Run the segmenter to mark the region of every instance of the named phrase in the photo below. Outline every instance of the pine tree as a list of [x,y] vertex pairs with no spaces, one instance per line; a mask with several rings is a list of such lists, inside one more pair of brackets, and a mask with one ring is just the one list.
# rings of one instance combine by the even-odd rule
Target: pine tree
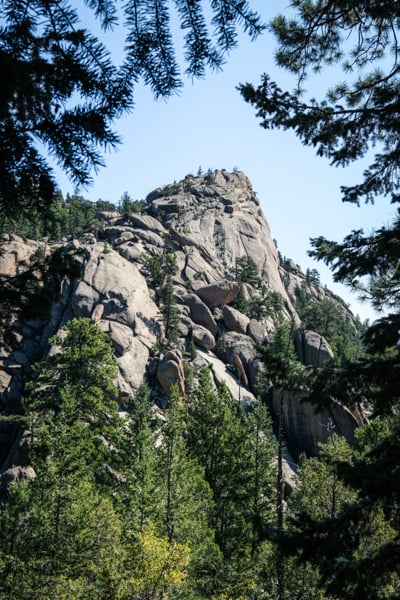
[[189,597],[192,590],[207,596],[215,585],[215,580],[219,572],[221,557],[218,547],[214,543],[213,532],[210,526],[210,515],[213,509],[213,502],[210,488],[205,478],[203,469],[199,462],[187,453],[184,435],[186,425],[183,406],[181,408],[177,387],[172,387],[169,397],[169,404],[166,421],[160,431],[161,442],[158,446],[158,458],[157,467],[158,481],[162,495],[160,499],[162,510],[162,533],[166,536],[171,547],[177,544],[188,544],[190,552],[190,559],[188,567],[189,577],[186,592],[182,597]]
[[[167,2],[126,3],[120,11],[115,0],[87,2],[85,7],[97,21],[103,33],[97,37],[83,26],[81,8],[66,0],[57,3],[4,0],[1,5],[0,64],[3,80],[0,108],[0,132],[2,143],[0,158],[0,217],[17,215],[33,206],[43,211],[47,209],[54,197],[55,187],[54,172],[36,142],[43,145],[77,185],[85,185],[91,182],[91,173],[104,164],[103,152],[118,145],[121,140],[112,129],[113,121],[132,109],[133,87],[141,77],[156,97],[168,97],[182,85],[170,27],[170,10]],[[252,11],[246,2],[234,5],[224,1],[212,7],[211,17],[214,34],[210,35],[201,2],[189,6],[186,2],[176,1],[178,20],[184,31],[184,53],[189,77],[202,77],[207,67],[221,68],[225,54],[236,45],[240,24],[254,39],[264,28],[257,14]],[[104,40],[109,32],[119,26],[123,22],[124,54],[120,66],[115,66]]]
[[198,460],[205,470],[205,477],[212,490],[214,506],[211,516],[211,521],[215,534],[215,539],[224,556],[224,569],[219,578],[219,586],[213,591],[230,595],[251,593],[257,577],[257,549],[270,522],[273,502],[271,479],[273,470],[272,461],[274,446],[271,439],[268,420],[261,410],[247,417],[241,407],[233,401],[228,392],[223,386],[217,390],[213,387],[208,369],[201,373],[198,386],[191,395],[187,435],[188,451]]
[[[386,2],[301,1],[292,3],[293,13],[290,18],[280,15],[271,23],[279,42],[277,63],[298,76],[298,93],[283,92],[266,74],[258,88],[247,84],[240,87],[245,99],[254,105],[265,128],[292,129],[304,144],[316,148],[318,155],[328,158],[334,166],[346,166],[368,155],[371,148],[375,153],[360,182],[341,188],[343,200],[359,204],[361,200],[372,201],[381,195],[389,197],[396,204],[399,200],[399,100],[400,87],[398,41],[399,33],[399,7]],[[314,239],[312,255],[328,264],[333,270],[335,280],[348,284],[380,309],[388,308],[388,314],[375,323],[365,334],[367,356],[340,368],[331,365],[318,376],[312,391],[315,401],[321,402],[335,398],[353,408],[367,405],[373,415],[391,414],[396,422],[400,397],[399,376],[399,282],[398,259],[399,218],[397,214],[392,223],[369,234],[356,229],[340,244],[321,237]],[[373,452],[373,460],[356,462],[340,475],[348,482],[357,482],[360,495],[358,503],[333,523],[308,523],[314,553],[325,555],[331,566],[331,589],[342,598],[379,597],[396,597],[398,591],[389,583],[392,578],[397,583],[400,548],[398,540],[399,524],[395,518],[391,524],[397,532],[397,537],[374,548],[365,558],[361,549],[362,523],[369,523],[380,504],[392,515],[391,507],[399,505],[399,494],[391,486],[398,473],[399,442],[394,433],[396,425],[391,433]],[[324,97],[307,101],[301,93],[306,76],[333,65],[342,65],[343,79],[328,89]],[[350,549],[344,560],[341,550],[343,546]],[[358,582],[354,581],[354,572],[358,572]],[[357,476],[362,471],[364,479]]]
[[66,324],[61,333],[50,339],[50,343],[59,347],[59,351],[55,352],[39,363],[37,376],[30,386],[31,393],[27,400],[27,405],[30,411],[46,415],[51,411],[56,415],[62,414],[64,420],[69,426],[78,422],[90,423],[91,427],[106,430],[116,419],[116,389],[113,382],[116,372],[116,364],[112,354],[112,348],[108,336],[87,318],[76,318]]
[[161,309],[165,331],[165,336],[167,340],[171,342],[176,341],[179,336],[179,322],[180,322],[178,309],[176,303],[174,290],[172,276],[168,275],[160,293]]

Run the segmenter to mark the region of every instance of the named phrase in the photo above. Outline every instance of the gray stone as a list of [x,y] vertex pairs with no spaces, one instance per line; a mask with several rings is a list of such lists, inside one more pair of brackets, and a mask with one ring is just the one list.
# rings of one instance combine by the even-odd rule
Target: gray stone
[[316,413],[316,407],[303,399],[308,396],[306,391],[289,392],[276,389],[273,393],[272,409],[275,415],[279,415],[281,395],[283,393],[283,410],[285,434],[289,447],[295,448],[299,452],[304,452],[310,455],[318,455],[320,449],[319,444],[326,443],[333,434],[342,435],[351,443],[354,439],[354,432],[359,423],[356,417],[347,409],[334,402],[330,408],[324,407]]
[[197,294],[210,308],[224,304],[228,304],[234,301],[238,295],[239,287],[237,283],[224,281],[219,281],[196,289]]
[[192,328],[192,339],[195,344],[207,350],[212,350],[215,346],[215,339],[209,330],[201,326],[197,325]]
[[224,324],[228,330],[233,331],[240,333],[246,334],[250,319],[245,315],[239,311],[231,307],[225,305],[223,308],[223,316]]
[[315,332],[308,330],[303,331],[297,331],[295,335],[295,347],[300,361],[304,364],[319,368],[323,366],[325,362],[334,357],[333,353],[327,341],[322,336]]
[[123,324],[116,321],[102,321],[98,324],[102,330],[110,334],[111,342],[115,350],[118,354],[122,356],[131,350],[133,341],[133,333],[132,329],[128,326]]
[[195,364],[201,368],[205,364],[211,366],[213,375],[215,382],[218,386],[224,383],[228,389],[233,399],[246,408],[254,407],[256,403],[256,398],[250,391],[243,386],[243,381],[239,381],[238,377],[231,371],[223,361],[219,359],[211,352],[199,350],[198,355],[195,360]]
[[206,328],[215,336],[217,332],[218,328],[213,316],[210,310],[201,300],[197,295],[193,294],[185,294],[181,296],[181,298],[185,305],[189,307],[190,311],[190,316],[193,322]]
[[167,395],[170,391],[172,386],[177,384],[179,393],[185,394],[185,380],[181,353],[177,351],[169,351],[159,363],[157,373],[157,378],[161,387]]
[[155,232],[162,234],[166,232],[166,230],[162,224],[155,218],[149,215],[143,214],[130,214],[129,219],[130,223],[136,228],[146,229],[150,231]]
[[0,486],[4,489],[17,482],[24,481],[31,481],[36,478],[36,474],[34,470],[31,466],[27,466],[23,467],[19,466],[15,466],[9,468],[0,475]]
[[100,303],[93,308],[91,318],[94,323],[96,323],[101,320],[102,317],[104,312],[104,304]]
[[252,338],[257,345],[262,345],[268,338],[266,329],[260,322],[255,319],[251,319],[248,324],[246,333]]
[[143,342],[137,337],[132,337],[129,349],[116,359],[119,371],[116,382],[122,396],[128,399],[143,382],[146,371],[147,363],[149,359],[149,350]]
[[225,332],[219,339],[216,346],[216,353],[219,358],[225,362],[233,364],[235,354],[239,357],[241,361],[250,385],[251,389],[255,390],[259,373],[263,368],[263,364],[260,356],[252,339],[246,335],[234,332]]

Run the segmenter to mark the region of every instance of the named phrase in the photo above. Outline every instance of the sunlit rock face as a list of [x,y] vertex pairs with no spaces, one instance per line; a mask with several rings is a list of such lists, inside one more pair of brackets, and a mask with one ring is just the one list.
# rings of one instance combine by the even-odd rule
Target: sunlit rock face
[[[249,408],[257,401],[259,375],[264,367],[259,347],[273,340],[274,316],[270,306],[258,315],[246,315],[239,302],[241,294],[246,303],[261,300],[271,293],[280,298],[284,318],[293,320],[296,326],[301,323],[296,311],[296,288],[304,284],[305,276],[293,261],[282,262],[255,193],[247,177],[241,172],[229,173],[223,170],[196,176],[188,176],[182,181],[155,190],[147,196],[145,212],[125,215],[114,212],[101,212],[94,231],[78,240],[48,241],[30,241],[14,235],[4,235],[0,241],[0,284],[4,285],[17,275],[32,270],[39,255],[52,267],[51,258],[61,253],[77,266],[74,272],[57,273],[50,306],[38,317],[21,316],[13,306],[8,306],[2,317],[3,336],[0,341],[0,409],[6,415],[21,412],[21,400],[25,383],[32,375],[32,365],[50,351],[49,339],[74,317],[88,317],[109,335],[118,367],[117,382],[122,406],[145,380],[150,385],[154,403],[163,408],[167,405],[166,395],[175,383],[182,396],[187,388],[185,363],[191,363],[192,372],[201,366],[209,368],[217,385],[225,381],[234,399]],[[318,451],[318,443],[326,440],[331,430],[351,438],[357,423],[354,416],[337,403],[323,418],[294,396],[285,402],[285,424],[292,446],[314,453]],[[173,282],[179,324],[176,339],[173,343],[167,338],[160,294],[167,255],[174,257]],[[306,364],[320,365],[333,354],[326,341],[312,331],[296,333],[295,342],[299,358]],[[0,470],[8,469],[25,455],[15,445],[15,434],[5,425],[0,425]],[[239,277],[238,265],[242,259],[251,260],[257,272],[257,281]],[[311,288],[314,299],[324,299],[329,293],[316,284]],[[157,281],[149,265],[151,259],[161,265],[161,280]],[[37,272],[37,286],[47,286],[45,278]],[[275,395],[270,407],[275,414],[278,409]]]

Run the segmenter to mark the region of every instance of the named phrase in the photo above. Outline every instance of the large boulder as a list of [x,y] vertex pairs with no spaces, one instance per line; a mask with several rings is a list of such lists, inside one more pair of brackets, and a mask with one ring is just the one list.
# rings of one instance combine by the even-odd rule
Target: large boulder
[[225,362],[216,357],[212,352],[200,351],[198,353],[201,360],[201,364],[205,364],[210,365],[214,380],[217,386],[225,384],[231,394],[232,398],[247,409],[255,406],[256,402],[256,399],[252,392],[247,389],[243,385],[243,381],[238,378],[232,369],[228,368]]
[[306,330],[304,331],[297,331],[294,339],[296,351],[300,361],[304,364],[319,368],[323,366],[325,362],[334,357],[333,352],[324,337],[313,331]]
[[152,299],[145,279],[137,267],[114,251],[104,252],[104,244],[96,244],[90,248],[82,277],[77,286],[71,298],[71,305],[74,316],[98,318],[100,309],[96,308],[99,304],[103,304],[102,320],[116,321],[131,328],[135,334],[146,339],[146,345],[155,344],[157,332],[158,308]]
[[179,393],[184,394],[185,392],[185,380],[181,353],[177,350],[173,351],[168,351],[164,357],[159,363],[157,371],[157,378],[161,387],[167,395],[170,391],[172,386],[177,384]]
[[215,336],[217,332],[218,328],[215,320],[209,308],[205,304],[197,295],[193,294],[183,294],[181,297],[182,302],[189,307],[190,311],[190,317],[194,323],[201,325],[207,329]]
[[211,308],[225,304],[229,304],[235,300],[239,292],[239,286],[236,282],[218,281],[216,282],[196,289],[197,294],[207,306]]
[[225,327],[229,330],[244,334],[246,334],[250,319],[245,315],[236,309],[229,306],[224,305],[222,311],[223,309],[223,319]]
[[123,354],[117,358],[118,371],[116,383],[122,400],[128,400],[143,382],[149,358],[149,350],[143,342],[137,337],[130,337],[128,345]]
[[192,339],[195,344],[207,350],[212,350],[214,347],[216,342],[214,337],[209,330],[199,325],[195,325],[192,329]]
[[36,474],[32,466],[14,466],[4,471],[0,476],[0,488],[5,491],[9,486],[15,483],[23,481],[31,481],[36,478]]
[[216,346],[216,353],[219,358],[225,362],[233,365],[235,361],[235,356],[239,357],[245,372],[251,389],[255,390],[257,385],[258,375],[263,368],[263,364],[260,355],[257,350],[254,341],[246,335],[235,332],[225,332],[219,339]]
[[246,333],[250,336],[257,345],[261,345],[268,341],[268,334],[264,325],[255,319],[250,319],[248,324]]
[[156,218],[149,215],[137,213],[134,213],[129,215],[129,220],[134,227],[141,229],[146,229],[152,232],[155,232],[161,235],[167,232],[164,227]]

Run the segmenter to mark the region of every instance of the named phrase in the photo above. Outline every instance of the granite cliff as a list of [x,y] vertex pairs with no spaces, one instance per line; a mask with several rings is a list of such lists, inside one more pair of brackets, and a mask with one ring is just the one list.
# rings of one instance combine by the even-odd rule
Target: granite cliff
[[[166,406],[166,395],[172,383],[177,383],[183,392],[185,388],[185,361],[198,368],[208,365],[216,383],[225,382],[235,400],[249,407],[256,401],[257,382],[263,366],[258,346],[272,342],[277,305],[284,319],[292,319],[299,329],[295,339],[299,360],[318,367],[333,355],[329,345],[318,333],[301,329],[301,320],[296,310],[296,290],[307,288],[308,298],[321,300],[329,296],[352,321],[352,316],[343,303],[314,281],[310,282],[296,265],[280,257],[257,198],[247,177],[241,172],[229,173],[223,170],[197,176],[188,176],[182,181],[155,190],[148,195],[143,212],[123,215],[116,211],[99,213],[95,226],[79,239],[31,241],[12,234],[3,234],[0,247],[0,275],[3,286],[10,287],[25,277],[32,289],[24,310],[17,311],[12,305],[3,307],[1,314],[3,333],[0,343],[0,390],[2,416],[6,418],[0,426],[0,468],[3,473],[23,463],[26,444],[23,432],[7,423],[7,417],[20,412],[25,383],[32,375],[34,362],[50,351],[48,339],[73,317],[89,317],[109,333],[118,365],[118,385],[122,407],[145,378],[151,385],[155,404],[162,409]],[[319,442],[324,442],[333,430],[350,439],[360,418],[337,403],[317,415],[309,404],[301,401],[304,392],[285,396],[285,428],[290,446],[298,451],[317,452]],[[179,316],[175,342],[167,339],[160,303],[160,283],[169,267]],[[240,299],[258,309],[250,313],[241,308]],[[39,310],[43,295],[46,299],[46,310]],[[270,402],[272,411],[277,409],[273,394]]]

